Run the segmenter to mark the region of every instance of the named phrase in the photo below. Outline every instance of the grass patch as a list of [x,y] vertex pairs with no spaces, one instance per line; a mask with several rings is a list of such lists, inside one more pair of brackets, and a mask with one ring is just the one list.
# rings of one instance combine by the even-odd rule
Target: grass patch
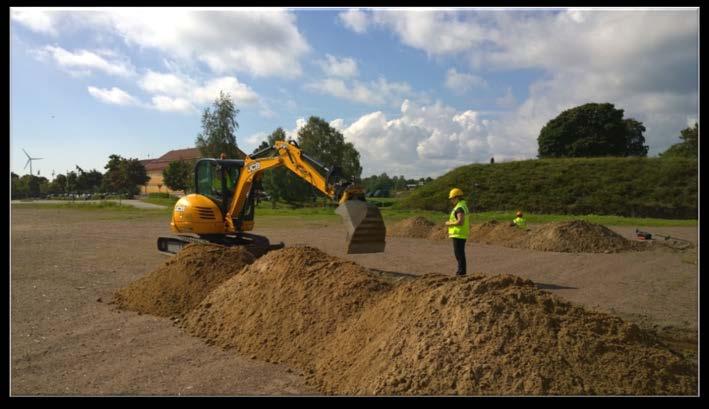
[[33,203],[21,204],[13,203],[11,207],[21,209],[63,209],[75,211],[81,211],[90,213],[100,220],[121,220],[134,219],[157,218],[166,218],[169,224],[169,219],[172,209],[142,209],[112,201],[103,201],[90,203],[78,202],[54,203],[43,203],[45,204]]
[[[281,207],[272,209],[270,204],[261,203],[256,210],[256,227],[300,227],[330,225],[340,223],[340,216],[336,214],[334,207],[318,208],[293,208]],[[173,206],[162,209],[141,209],[111,201],[95,203],[70,202],[58,204],[12,203],[12,207],[39,209],[67,209],[94,212],[102,219],[129,219],[164,218],[168,226]],[[571,215],[541,214],[526,213],[525,217],[530,224],[578,220],[609,226],[686,227],[697,227],[697,220],[644,218],[598,215],[585,215],[581,216]],[[387,226],[407,218],[420,216],[440,225],[448,219],[448,213],[426,210],[405,210],[386,208],[380,208],[382,216]],[[477,224],[492,220],[507,221],[514,219],[514,211],[500,211],[478,212],[471,213],[471,223]]]
[[468,204],[483,212],[519,209],[526,213],[557,215],[616,215],[634,218],[696,219],[698,214],[698,160],[692,159],[637,158],[560,158],[556,159],[539,159],[490,164],[473,164],[457,168],[417,189],[393,205],[399,209],[421,209],[442,211],[448,208],[447,194],[452,187],[459,187],[465,192]]
[[174,197],[150,197],[141,199],[142,202],[158,205],[169,207],[169,208],[173,208],[175,204],[180,198]]

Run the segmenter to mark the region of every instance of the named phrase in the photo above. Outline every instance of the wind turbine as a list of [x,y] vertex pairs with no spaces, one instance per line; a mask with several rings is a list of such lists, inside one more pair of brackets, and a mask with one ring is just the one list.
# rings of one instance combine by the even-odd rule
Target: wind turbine
[[23,149],[22,149],[28,158],[28,160],[25,165],[23,169],[26,169],[28,163],[30,166],[30,174],[33,175],[32,166],[32,161],[35,160],[40,160],[44,158],[33,158]]

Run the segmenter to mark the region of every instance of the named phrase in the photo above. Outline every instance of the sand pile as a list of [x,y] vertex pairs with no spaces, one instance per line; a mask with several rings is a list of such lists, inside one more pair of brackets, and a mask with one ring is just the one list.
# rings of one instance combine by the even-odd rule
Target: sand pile
[[387,234],[393,236],[415,238],[428,238],[432,230],[437,225],[425,218],[416,216],[418,217],[407,218],[397,223],[393,226],[387,229]]
[[[623,237],[604,226],[580,220],[548,223],[540,226],[534,230],[524,230],[496,220],[492,220],[485,223],[471,225],[470,230],[469,241],[493,245],[498,245],[515,248],[527,248],[539,251],[604,253],[641,250],[650,248],[649,243],[636,242]],[[408,237],[425,237],[432,240],[439,240],[448,239],[447,226],[439,227],[424,218],[415,218],[405,219],[395,226],[397,230],[392,235]],[[424,228],[423,222],[414,219],[422,219],[429,225]],[[425,235],[426,228],[429,233]]]
[[120,308],[160,316],[168,316],[181,315],[195,307],[199,302],[217,286],[241,270],[245,265],[253,263],[256,258],[246,249],[235,247],[229,248],[218,245],[190,244],[156,270],[115,293],[112,302]]
[[400,285],[389,295],[340,328],[337,334],[323,345],[323,353],[316,363],[315,372],[325,392],[351,394],[525,394],[696,394],[696,372],[680,358],[658,344],[652,335],[611,315],[585,311],[537,289],[532,282],[512,275],[485,276],[476,275],[462,279],[431,275]]
[[470,236],[473,241],[490,244],[504,245],[510,247],[525,247],[526,242],[530,235],[530,231],[521,229],[515,226],[511,226],[507,223],[498,222],[496,219],[479,225],[472,225],[470,231]]
[[320,354],[319,344],[334,333],[338,326],[360,312],[370,302],[390,289],[391,285],[356,263],[330,256],[317,249],[306,247],[291,247],[269,253],[216,289],[185,317],[184,326],[191,334],[207,338],[212,342],[224,347],[232,347],[244,354],[251,354],[270,362],[288,362],[307,370]]
[[646,244],[631,241],[610,230],[604,226],[579,220],[568,222],[555,222],[546,224],[540,227],[531,234],[526,244],[528,248],[541,251],[571,252],[576,253],[582,252],[595,253],[607,253],[636,250],[647,248]]
[[585,311],[536,288],[532,282],[510,275],[486,276],[475,274],[465,278],[430,275],[401,281],[397,284],[352,262],[330,256],[314,248],[300,247],[270,252],[223,283],[186,315],[183,325],[191,333],[258,359],[289,364],[302,370],[310,381],[326,393],[347,394],[688,394],[696,393],[696,369],[658,343],[653,335],[610,315]]

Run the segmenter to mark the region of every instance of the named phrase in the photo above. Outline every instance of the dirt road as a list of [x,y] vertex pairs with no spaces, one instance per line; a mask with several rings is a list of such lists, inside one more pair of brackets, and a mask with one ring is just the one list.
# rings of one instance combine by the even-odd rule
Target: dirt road
[[[240,395],[269,394],[318,394],[305,384],[303,376],[290,368],[258,361],[207,345],[199,339],[184,334],[168,319],[119,311],[107,304],[114,292],[159,266],[166,258],[155,251],[155,237],[167,232],[168,221],[157,219],[119,220],[106,218],[100,212],[60,209],[24,209],[13,206],[11,233],[11,394],[16,395],[75,394]],[[673,326],[684,337],[696,335],[697,315],[697,253],[678,253],[667,250],[613,254],[581,254],[549,253],[474,244],[468,246],[468,272],[516,274],[533,280],[540,287],[586,307],[614,313],[644,325]],[[433,272],[452,274],[455,262],[449,243],[419,239],[389,238],[385,254],[345,256],[367,267],[414,274]],[[305,222],[294,228],[275,226],[257,228],[256,232],[290,245],[309,244],[336,256],[343,256],[344,230],[339,226]],[[696,241],[697,228],[646,229],[653,232],[669,234]],[[629,238],[634,230],[630,227],[613,229]]]

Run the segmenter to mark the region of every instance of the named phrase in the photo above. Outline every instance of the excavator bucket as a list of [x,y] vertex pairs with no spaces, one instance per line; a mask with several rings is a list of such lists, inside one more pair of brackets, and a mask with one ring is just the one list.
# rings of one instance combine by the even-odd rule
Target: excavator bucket
[[386,229],[380,212],[377,207],[362,200],[348,200],[336,208],[336,213],[340,215],[347,230],[346,243],[346,254],[352,254],[384,252]]

